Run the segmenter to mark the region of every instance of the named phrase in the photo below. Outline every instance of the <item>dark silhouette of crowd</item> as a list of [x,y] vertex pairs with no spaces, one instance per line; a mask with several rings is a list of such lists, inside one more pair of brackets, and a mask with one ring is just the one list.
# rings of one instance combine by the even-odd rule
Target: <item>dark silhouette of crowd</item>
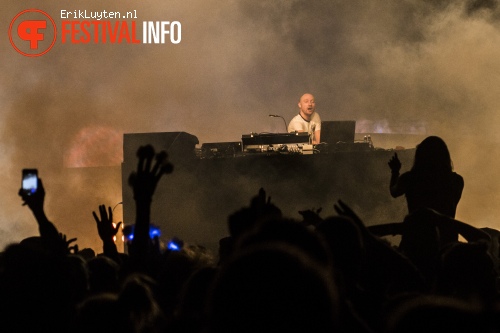
[[[302,220],[287,218],[262,188],[249,204],[227,216],[228,236],[219,240],[219,253],[213,254],[201,245],[179,242],[178,248],[164,247],[157,237],[150,237],[150,213],[156,187],[163,175],[174,172],[165,152],[156,153],[152,146],[143,146],[137,151],[138,168],[129,178],[136,207],[133,239],[127,242],[127,253],[119,252],[113,238],[121,233],[120,223],[113,224],[113,209],[103,204],[93,213],[98,237],[102,240],[102,253],[95,254],[91,249],[79,249],[75,239],[67,239],[44,213],[45,188],[40,178],[36,193],[18,192],[26,206],[31,210],[39,227],[39,235],[8,245],[0,255],[0,332],[153,333],[357,332],[364,333],[459,332],[483,333],[500,332],[499,263],[499,232],[491,228],[478,228],[454,218],[464,185],[463,178],[454,171],[447,145],[439,137],[429,137],[416,147],[414,164],[410,171],[400,175],[401,164],[396,153],[388,163],[390,169],[389,190],[394,197],[405,195],[408,205],[408,213],[402,222],[369,226],[343,201],[332,202],[336,215],[320,217],[321,209],[301,211]],[[385,236],[400,235],[400,244],[390,243]]]

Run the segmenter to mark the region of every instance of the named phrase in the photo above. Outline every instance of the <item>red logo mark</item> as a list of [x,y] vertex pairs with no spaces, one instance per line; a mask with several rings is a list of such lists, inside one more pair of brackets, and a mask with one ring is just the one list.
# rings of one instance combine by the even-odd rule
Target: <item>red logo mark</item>
[[[57,31],[55,22],[48,14],[41,10],[37,9],[28,9],[17,14],[11,22],[9,29],[9,37],[11,44],[17,52],[25,56],[32,57],[40,56],[48,52],[52,48],[55,43],[57,35]],[[48,47],[44,36],[52,31],[47,29],[47,19],[44,18],[48,18],[53,27],[52,34],[52,41]],[[12,31],[21,15],[26,15],[27,19],[21,20],[17,25],[17,36],[13,36]],[[40,21],[39,17],[43,17]],[[27,45],[29,45],[29,49],[27,49]]]
[[40,29],[45,29],[47,25],[46,21],[32,20],[28,21],[24,21],[19,24],[17,29],[19,37],[24,40],[30,42],[30,49],[38,49],[38,41],[44,41],[44,35],[38,31]]

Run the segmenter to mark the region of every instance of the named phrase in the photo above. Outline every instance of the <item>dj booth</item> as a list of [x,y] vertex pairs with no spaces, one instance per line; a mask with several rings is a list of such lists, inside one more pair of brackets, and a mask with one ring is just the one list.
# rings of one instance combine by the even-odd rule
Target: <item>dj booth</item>
[[[174,167],[173,173],[162,177],[156,190],[152,205],[151,222],[160,227],[163,241],[175,236],[189,243],[196,243],[216,252],[219,239],[228,235],[227,216],[249,204],[251,199],[262,187],[271,198],[271,202],[280,208],[285,216],[300,220],[301,216],[297,211],[322,208],[321,217],[336,214],[332,206],[340,199],[354,209],[367,225],[379,224],[403,220],[406,213],[406,204],[404,198],[393,199],[389,193],[390,170],[387,163],[394,153],[393,149],[377,149],[368,141],[311,146],[300,133],[242,135],[242,141],[199,144],[196,136],[183,132],[168,132],[164,133],[133,133],[124,135],[124,160],[122,166],[123,216],[125,225],[134,224],[135,208],[132,191],[128,184],[128,177],[137,167],[137,148],[150,143],[157,151],[166,150]],[[411,166],[415,149],[402,149],[397,152],[405,170]]]

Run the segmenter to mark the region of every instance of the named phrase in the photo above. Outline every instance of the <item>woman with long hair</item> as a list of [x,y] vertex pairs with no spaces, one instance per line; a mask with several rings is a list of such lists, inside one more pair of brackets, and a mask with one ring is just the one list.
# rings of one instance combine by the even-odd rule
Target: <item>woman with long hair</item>
[[[448,148],[445,142],[440,138],[436,136],[429,136],[422,141],[416,148],[414,163],[411,170],[400,175],[401,164],[396,152],[388,163],[391,170],[390,191],[391,195],[395,198],[405,194],[409,213],[410,214],[422,208],[429,208],[455,219],[456,209],[461,197],[464,185],[464,180],[460,175],[453,171],[453,166]],[[459,235],[452,231],[440,230],[442,239],[456,240]]]

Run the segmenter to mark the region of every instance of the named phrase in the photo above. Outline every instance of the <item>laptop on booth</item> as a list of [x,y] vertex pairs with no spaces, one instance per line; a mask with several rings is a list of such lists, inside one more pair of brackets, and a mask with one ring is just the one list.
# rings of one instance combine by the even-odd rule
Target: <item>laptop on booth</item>
[[355,137],[355,132],[356,120],[344,120],[342,121],[322,121],[321,126],[321,142],[328,143],[329,145],[333,145],[339,143],[354,143]]

